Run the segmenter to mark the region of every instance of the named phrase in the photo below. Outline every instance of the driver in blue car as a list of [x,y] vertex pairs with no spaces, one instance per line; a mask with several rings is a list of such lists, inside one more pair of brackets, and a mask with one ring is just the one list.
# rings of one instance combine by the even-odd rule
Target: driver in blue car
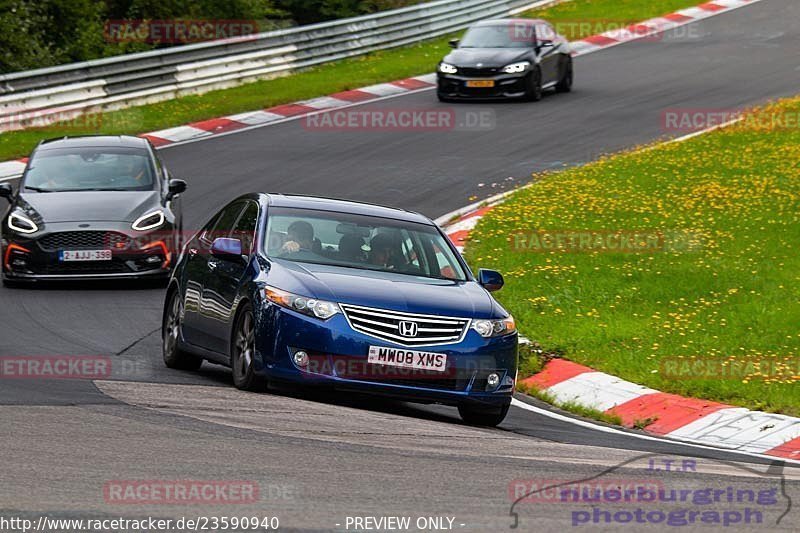
[[281,254],[297,253],[301,251],[305,251],[309,252],[313,251],[314,245],[314,228],[308,221],[298,220],[289,225],[287,232],[287,239],[280,249]]

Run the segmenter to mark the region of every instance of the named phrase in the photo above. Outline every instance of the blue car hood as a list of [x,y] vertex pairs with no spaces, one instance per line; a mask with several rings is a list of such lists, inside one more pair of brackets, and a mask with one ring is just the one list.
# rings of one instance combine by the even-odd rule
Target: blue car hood
[[490,318],[502,316],[506,314],[482,286],[473,281],[460,282],[349,268],[274,260],[268,282],[278,288],[302,295],[335,302],[415,313],[474,318]]

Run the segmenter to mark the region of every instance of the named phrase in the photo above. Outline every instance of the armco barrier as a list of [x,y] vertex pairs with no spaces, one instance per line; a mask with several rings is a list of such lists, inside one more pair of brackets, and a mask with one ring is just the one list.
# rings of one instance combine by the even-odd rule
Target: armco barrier
[[168,99],[182,95],[224,88],[250,81],[283,75],[297,69],[421,41],[460,30],[478,20],[505,16],[565,0],[441,0],[380,13],[246,36],[206,42],[41,69],[0,75],[0,131],[23,129],[33,124],[40,125],[89,110],[117,108]]

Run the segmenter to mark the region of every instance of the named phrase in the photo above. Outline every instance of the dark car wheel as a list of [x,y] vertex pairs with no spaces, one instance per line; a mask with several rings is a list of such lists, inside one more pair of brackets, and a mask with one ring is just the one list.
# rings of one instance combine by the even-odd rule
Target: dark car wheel
[[499,425],[505,418],[508,412],[510,403],[500,407],[484,407],[472,405],[462,404],[458,406],[459,414],[464,422],[471,425],[482,426],[488,426],[493,427]]
[[235,325],[232,337],[231,362],[234,385],[239,389],[249,391],[263,391],[266,387],[266,379],[255,372],[253,362],[255,350],[255,321],[252,308],[246,303],[244,308],[240,311]]
[[437,92],[437,97],[440,102],[449,102],[452,101],[443,94],[444,93],[438,92]]
[[556,86],[556,91],[560,93],[567,93],[571,91],[573,82],[573,68],[572,59],[570,58],[567,63],[564,74],[559,82]]
[[537,68],[528,76],[527,81],[528,79],[525,95],[527,100],[536,102],[541,100],[543,91],[542,86],[541,71]]
[[202,359],[180,349],[179,345],[179,341],[181,329],[182,309],[182,300],[179,291],[175,290],[171,294],[167,310],[164,317],[164,321],[162,327],[162,346],[164,363],[169,368],[185,370],[198,370],[202,364]]

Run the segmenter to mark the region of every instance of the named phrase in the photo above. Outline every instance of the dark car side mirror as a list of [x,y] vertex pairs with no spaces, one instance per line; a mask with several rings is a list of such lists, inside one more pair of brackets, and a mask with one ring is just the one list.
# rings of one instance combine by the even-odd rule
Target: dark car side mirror
[[215,257],[228,261],[232,261],[237,262],[242,260],[242,242],[238,239],[221,237],[214,240],[211,249],[211,254]]
[[461,39],[455,38],[454,39],[450,39],[448,42],[449,46],[454,49],[458,47],[460,40]]
[[541,51],[541,49],[550,48],[554,46],[554,42],[551,40],[543,39],[538,41],[538,47]]
[[187,187],[187,183],[183,180],[177,179],[170,179],[168,186],[168,198],[170,199],[186,191]]
[[10,184],[6,183],[0,183],[0,197],[6,198],[10,202],[13,198],[13,189]]
[[487,291],[492,292],[500,290],[504,285],[504,280],[502,275],[497,271],[486,269],[479,269],[478,274],[478,283],[484,287]]

